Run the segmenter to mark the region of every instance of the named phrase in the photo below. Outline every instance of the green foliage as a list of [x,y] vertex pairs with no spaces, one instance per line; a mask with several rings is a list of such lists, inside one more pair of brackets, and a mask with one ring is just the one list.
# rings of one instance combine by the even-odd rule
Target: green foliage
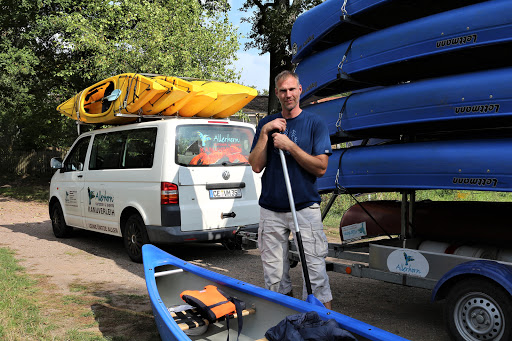
[[234,81],[239,77],[229,66],[239,46],[237,30],[228,22],[227,13],[229,6],[226,0],[200,2],[177,0],[119,0],[115,1],[93,0],[6,0],[0,6],[0,21],[3,25],[0,40],[0,142],[4,148],[39,149],[49,146],[68,147],[76,135],[75,122],[62,116],[56,111],[56,107],[82,89],[112,75],[129,72],[167,74],[165,75]]
[[[244,22],[248,22],[252,27],[249,36],[250,40],[245,45],[245,49],[255,48],[260,50],[261,54],[270,53],[270,66],[269,93],[274,94],[274,78],[282,70],[291,70],[293,66],[291,62],[291,43],[290,36],[293,25],[297,17],[302,13],[321,3],[323,0],[273,0],[263,2],[259,0],[246,0],[243,6],[240,10],[245,12],[254,11],[252,16],[241,19]],[[269,114],[278,109],[279,105],[276,96],[269,96]]]

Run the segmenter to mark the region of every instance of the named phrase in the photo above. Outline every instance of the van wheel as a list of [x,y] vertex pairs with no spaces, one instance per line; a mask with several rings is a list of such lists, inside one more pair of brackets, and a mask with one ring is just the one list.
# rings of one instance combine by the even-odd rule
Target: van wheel
[[132,214],[127,220],[124,227],[123,231],[123,235],[124,245],[129,256],[134,262],[141,263],[142,261],[142,245],[149,243],[149,237],[148,237],[145,225],[142,219],[139,214]]
[[58,238],[62,238],[69,237],[72,231],[72,227],[68,226],[65,221],[62,209],[59,203],[55,203],[52,208],[51,213],[51,217],[52,227],[54,235]]
[[471,341],[492,340],[499,341],[510,340],[511,333],[512,301],[507,291],[493,282],[485,279],[473,278],[474,279],[463,280],[452,287],[448,295],[445,310],[445,319],[449,331],[455,340],[466,341]]

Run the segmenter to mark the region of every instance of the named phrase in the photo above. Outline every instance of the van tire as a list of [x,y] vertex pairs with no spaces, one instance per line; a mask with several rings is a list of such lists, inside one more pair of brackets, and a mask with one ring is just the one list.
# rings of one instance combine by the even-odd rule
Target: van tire
[[125,248],[131,260],[138,263],[142,263],[142,245],[149,243],[149,238],[147,232],[146,227],[140,215],[138,214],[132,214],[126,221],[123,230],[123,239]]
[[53,232],[56,238],[65,238],[70,236],[73,228],[67,225],[66,224],[65,220],[61,206],[57,201],[52,207],[51,214],[51,220]]

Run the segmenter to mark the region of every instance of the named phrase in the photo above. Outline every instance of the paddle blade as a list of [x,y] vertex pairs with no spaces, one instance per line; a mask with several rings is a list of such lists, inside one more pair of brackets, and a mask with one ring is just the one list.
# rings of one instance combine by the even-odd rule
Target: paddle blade
[[325,307],[323,303],[321,303],[313,294],[309,294],[306,300],[307,302],[317,306],[324,307]]
[[114,89],[111,94],[106,97],[107,100],[111,102],[116,100],[121,94],[121,89]]

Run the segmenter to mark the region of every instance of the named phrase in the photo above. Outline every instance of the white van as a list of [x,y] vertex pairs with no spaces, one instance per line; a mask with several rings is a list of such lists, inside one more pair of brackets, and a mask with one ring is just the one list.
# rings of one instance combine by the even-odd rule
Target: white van
[[60,238],[69,236],[73,227],[86,229],[123,237],[125,247],[132,261],[142,262],[141,245],[149,243],[217,242],[232,241],[239,230],[256,232],[259,220],[259,209],[258,200],[261,188],[259,177],[253,172],[247,161],[254,135],[254,127],[250,124],[221,119],[173,118],[162,120],[132,124],[88,132],[79,136],[63,161],[57,158],[51,159],[52,168],[58,169],[51,180],[49,206],[54,235]]

